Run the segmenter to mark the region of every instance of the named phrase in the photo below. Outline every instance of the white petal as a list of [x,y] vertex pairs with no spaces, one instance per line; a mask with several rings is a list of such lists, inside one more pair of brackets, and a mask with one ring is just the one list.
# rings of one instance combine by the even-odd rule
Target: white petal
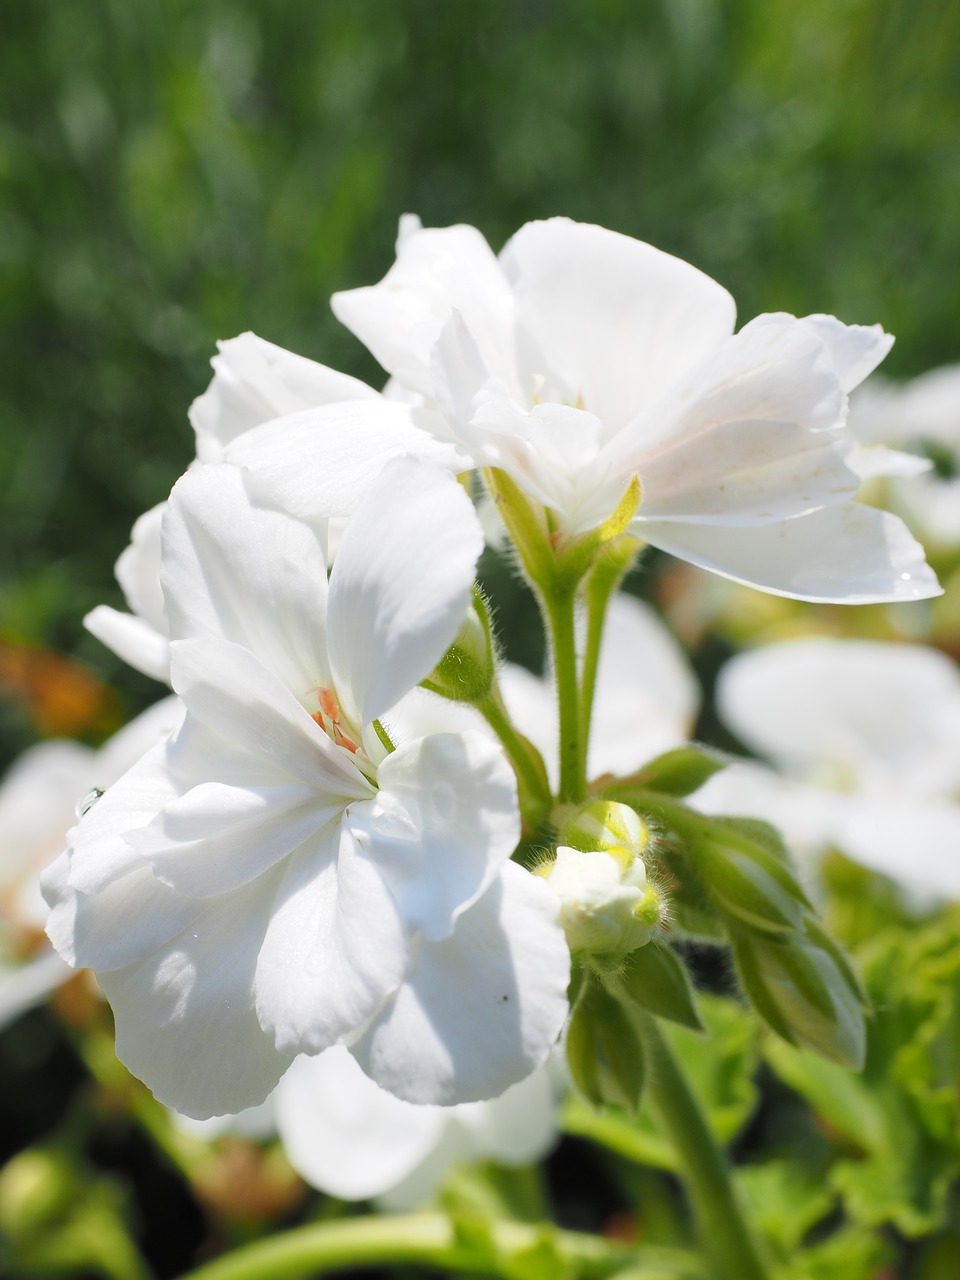
[[355,333],[388,372],[411,388],[430,396],[429,356],[432,347],[454,308],[460,311],[488,361],[501,373],[512,366],[511,351],[513,301],[500,265],[481,234],[475,228],[463,225],[439,229],[407,229],[397,242],[397,261],[378,285],[335,294],[331,304],[337,318]]
[[153,747],[91,805],[68,834],[70,849],[70,885],[86,894],[95,894],[114,881],[141,867],[143,861],[130,847],[127,838],[130,832],[147,825],[170,799],[177,795],[177,787],[166,766],[166,743],[161,741]]
[[960,900],[960,806],[951,803],[892,801],[865,798],[850,799],[835,835],[836,845],[852,858],[873,870],[886,874],[904,888],[915,902],[926,906],[939,899]]
[[170,1117],[177,1129],[207,1142],[229,1135],[241,1137],[254,1142],[263,1142],[276,1136],[275,1105],[276,1089],[262,1103],[237,1113],[210,1117],[204,1120],[196,1120],[170,1109]]
[[190,896],[213,897],[254,879],[297,848],[343,808],[340,797],[321,796],[303,783],[238,787],[213,781],[199,783],[182,796],[170,801],[152,823],[128,836],[129,845],[148,860],[159,880]]
[[792,318],[760,317],[761,321],[780,319],[779,323],[752,322],[723,345],[713,358],[679,382],[640,419],[629,425],[610,447],[631,470],[637,470],[644,490],[640,517],[726,524],[767,523],[847,500],[856,492],[860,480],[845,464],[846,448],[829,428],[842,426],[847,402],[832,363],[815,331]]
[[636,535],[672,554],[731,579],[777,595],[806,600],[854,604],[915,600],[943,594],[935,576],[925,561],[923,550],[898,518],[855,502],[758,528],[635,521]]
[[152,705],[117,732],[97,751],[94,763],[94,783],[105,788],[112,784],[158,742],[165,740],[182,725],[185,708],[178,697],[169,696]]
[[932,469],[932,461],[918,455],[888,448],[882,445],[857,445],[847,455],[847,465],[862,479],[887,476],[912,478],[929,473]]
[[490,371],[463,319],[456,311],[442,332],[430,358],[438,402],[451,427],[476,466],[498,467],[508,472],[529,495],[561,514],[565,528],[575,534],[596,526],[612,512],[629,481],[629,474],[621,469],[610,474],[599,451],[604,426],[595,415],[566,404],[544,403],[531,408],[516,401],[502,380]]
[[509,862],[492,888],[459,920],[452,937],[439,943],[420,938],[412,954],[412,967],[408,978],[351,1048],[366,1073],[394,1094],[413,1102],[450,1104],[495,1096],[542,1064],[553,1046],[566,1018],[569,954],[557,918],[558,904],[547,883]]
[[369,797],[372,789],[345,749],[336,746],[283,684],[245,648],[222,640],[212,638],[173,642],[172,679],[192,716],[229,746],[260,762],[265,780],[281,778],[301,780],[317,792],[319,804],[327,804],[326,795],[344,799]]
[[[723,719],[747,745],[789,769],[809,774],[826,766],[847,767],[855,777],[873,762],[886,768],[891,779],[907,780],[918,756],[929,773],[931,750],[941,742],[946,755],[956,756],[960,740],[960,675],[949,658],[937,651],[920,646],[819,637],[783,642],[738,655],[723,668],[717,685],[717,705]],[[954,729],[941,721],[945,709],[954,706]],[[960,759],[951,780],[960,786]]]
[[557,1109],[560,1093],[553,1082],[549,1062],[499,1096],[486,1102],[465,1104],[455,1110],[456,1121],[466,1129],[477,1154],[507,1165],[520,1165],[538,1161],[548,1154],[558,1139]]
[[307,407],[347,400],[375,399],[378,394],[364,383],[279,347],[247,331],[233,339],[217,343],[219,354],[210,361],[216,373],[207,390],[193,402],[188,415],[197,435],[198,457],[203,461],[217,461],[224,446],[240,434],[274,418],[299,411]]
[[770,823],[780,832],[789,849],[806,865],[816,860],[832,842],[837,823],[837,814],[844,798],[825,788],[806,784],[784,777],[765,766],[749,761],[735,761],[715,775],[689,799],[690,806],[706,814],[754,817]]
[[63,961],[56,952],[46,951],[20,966],[9,970],[0,967],[0,1029],[4,1028],[26,1011],[42,1001],[54,990],[74,974],[74,970]]
[[336,1045],[318,1056],[297,1058],[277,1089],[277,1124],[284,1151],[291,1164],[312,1187],[344,1199],[358,1200],[380,1195],[408,1176],[432,1150],[449,1121],[449,1112],[439,1107],[417,1106],[399,1100],[368,1079],[346,1049]]
[[329,604],[329,658],[338,695],[349,719],[366,726],[428,675],[457,635],[470,600],[476,563],[483,548],[482,532],[470,499],[453,477],[415,459],[398,459],[390,463],[367,494],[344,533],[331,576]]
[[841,384],[846,392],[852,391],[874,370],[890,351],[894,341],[892,336],[884,332],[881,326],[846,325],[831,315],[814,314],[803,318],[801,322],[815,330],[829,352]]
[[926,475],[896,485],[894,496],[896,504],[913,527],[917,528],[927,541],[948,548],[954,547],[960,540],[960,479],[941,480],[932,475]]
[[141,618],[114,609],[100,604],[85,616],[83,622],[87,630],[124,661],[151,678],[165,682],[169,681],[169,644],[166,631],[159,632]]
[[257,967],[256,988],[258,1014],[262,1025],[275,1037],[278,1048],[284,1052],[321,1052],[366,1021],[402,980],[408,961],[406,944],[395,904],[378,871],[357,849],[351,832],[334,822],[291,858],[277,894]]
[[348,819],[361,842],[391,888],[405,922],[434,939],[449,936],[455,920],[485,892],[520,840],[520,823],[515,776],[499,745],[480,733],[435,735],[401,746],[384,760],[378,771],[379,793],[369,805],[356,807],[357,819]]
[[[620,427],[685,371],[708,357],[733,330],[735,306],[726,290],[692,266],[639,241],[596,226],[555,218],[525,225],[505,246],[500,261],[514,289],[522,329],[529,333],[540,351],[525,353],[526,375],[556,375],[603,423]],[[549,367],[535,367],[541,357]]]
[[99,972],[120,968],[141,960],[166,944],[188,926],[201,905],[161,884],[142,860],[137,861],[131,871],[113,880],[101,891],[89,894],[74,889],[69,881],[70,854],[64,853],[46,869],[41,879],[44,894],[51,908],[47,924],[47,933],[58,952],[72,966],[93,968]]
[[303,696],[312,685],[325,682],[324,644],[327,570],[316,536],[306,525],[278,511],[262,508],[248,496],[240,470],[224,464],[191,469],[175,486],[164,518],[162,577],[172,640],[200,635],[219,636],[250,649],[299,696]]
[[430,419],[408,405],[380,398],[310,410],[265,424],[237,438],[225,451],[225,460],[248,469],[257,494],[297,518],[313,524],[328,517],[351,514],[388,461],[402,455],[416,456],[453,472],[467,469],[470,462],[458,446],[436,437],[428,428]]
[[27,749],[13,763],[0,784],[0,832],[2,836],[2,855],[0,859],[0,885],[5,899],[16,896],[23,882],[33,880],[43,867],[66,847],[68,829],[76,822],[76,805],[94,785],[95,754],[90,748],[71,741],[50,741],[39,743]]
[[189,1116],[200,1119],[261,1104],[289,1064],[291,1057],[276,1049],[256,1018],[253,989],[257,957],[270,915],[277,872],[261,880],[213,900],[192,903],[194,913],[185,928],[163,946],[136,963],[98,976],[116,1017],[118,1057],[149,1086],[159,1100]]

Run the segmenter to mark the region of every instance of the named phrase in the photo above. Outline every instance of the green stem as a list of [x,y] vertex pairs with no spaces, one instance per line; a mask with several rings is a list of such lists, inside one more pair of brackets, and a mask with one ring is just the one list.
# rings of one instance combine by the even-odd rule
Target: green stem
[[581,737],[580,708],[575,629],[576,585],[557,586],[544,594],[544,606],[550,630],[553,661],[559,708],[559,800],[579,804],[586,796],[585,750]]
[[451,1221],[441,1214],[364,1216],[305,1226],[251,1244],[206,1264],[190,1274],[189,1280],[290,1280],[340,1270],[379,1265],[420,1264],[440,1269],[506,1277],[516,1275],[514,1260],[516,1253],[550,1245],[572,1274],[585,1278],[611,1276],[636,1261],[629,1274],[639,1280],[646,1276],[653,1280],[686,1280],[700,1274],[687,1251],[670,1249],[636,1249],[597,1237],[543,1226],[501,1221],[491,1224],[491,1238],[474,1244],[459,1238]]
[[551,807],[550,789],[542,759],[534,746],[516,730],[505,707],[499,688],[494,684],[486,698],[476,704],[478,709],[499,738],[517,775],[521,808],[526,826],[533,830],[539,829]]
[[759,1246],[746,1220],[732,1181],[730,1168],[708,1125],[699,1103],[692,1091],[671,1048],[661,1033],[654,1017],[639,1010],[635,1014],[648,1060],[648,1088],[650,1100],[661,1123],[675,1145],[685,1177],[685,1182],[699,1225],[704,1251],[715,1265],[718,1280],[769,1280],[770,1275]]
[[581,679],[580,702],[580,731],[583,744],[589,743],[597,673],[603,631],[607,608],[611,597],[629,569],[642,545],[638,540],[622,535],[602,549],[585,582],[584,593],[587,609],[587,634]]

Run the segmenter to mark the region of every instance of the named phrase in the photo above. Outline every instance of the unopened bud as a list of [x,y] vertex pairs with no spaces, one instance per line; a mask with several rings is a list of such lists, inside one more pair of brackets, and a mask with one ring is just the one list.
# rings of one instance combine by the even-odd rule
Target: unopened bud
[[610,854],[626,868],[642,856],[650,844],[650,832],[647,823],[630,806],[614,801],[594,801],[581,810],[563,826],[560,837],[563,844],[580,851],[600,851]]
[[66,1211],[76,1194],[76,1189],[65,1158],[47,1149],[36,1148],[21,1152],[7,1163],[0,1175],[0,1229],[9,1236],[16,1237],[45,1229]]
[[539,869],[560,899],[560,920],[572,952],[619,958],[648,943],[660,918],[661,910],[659,898],[647,881],[644,863],[639,857],[626,863],[613,853],[600,850],[583,851],[560,845],[553,861]]
[[476,591],[455,639],[424,684],[438,694],[454,701],[479,702],[486,698],[494,683],[496,665],[490,624],[485,603],[481,595]]

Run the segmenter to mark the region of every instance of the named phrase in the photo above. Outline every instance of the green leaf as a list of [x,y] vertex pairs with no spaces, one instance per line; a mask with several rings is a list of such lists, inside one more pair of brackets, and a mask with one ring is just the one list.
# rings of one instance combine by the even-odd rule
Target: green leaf
[[[947,1145],[939,1145],[917,1122],[915,1110],[894,1076],[885,1071],[877,1073],[870,1053],[866,1073],[861,1077],[805,1051],[771,1040],[764,1048],[765,1057],[778,1076],[810,1103],[828,1133],[841,1140],[840,1156],[829,1171],[828,1183],[842,1196],[848,1216],[867,1228],[892,1222],[903,1235],[913,1238],[935,1231],[946,1221],[948,1189],[960,1170],[960,1156]],[[850,1143],[859,1151],[851,1157]]]
[[704,1030],[704,1025],[696,1007],[694,993],[685,965],[669,945],[652,942],[630,953],[621,971],[605,978],[607,986],[623,1001],[635,1003],[653,1014],[696,1030]]
[[792,1160],[780,1159],[738,1169],[736,1176],[751,1212],[751,1217],[766,1238],[772,1242],[785,1258],[793,1254],[810,1229],[832,1211],[837,1196],[821,1180],[806,1172]]
[[883,1267],[892,1261],[890,1244],[879,1236],[857,1227],[846,1227],[820,1243],[798,1253],[787,1273],[791,1280],[880,1280],[881,1275],[892,1274],[884,1272]]
[[610,1103],[634,1112],[639,1106],[645,1075],[643,1050],[637,1033],[626,1009],[589,973],[583,982],[571,1015],[567,1033],[567,1059],[573,1083],[597,1107]]
[[727,759],[719,753],[704,747],[689,744],[663,753],[647,763],[627,781],[639,788],[669,796],[681,798],[699,789],[709,778],[726,767]]

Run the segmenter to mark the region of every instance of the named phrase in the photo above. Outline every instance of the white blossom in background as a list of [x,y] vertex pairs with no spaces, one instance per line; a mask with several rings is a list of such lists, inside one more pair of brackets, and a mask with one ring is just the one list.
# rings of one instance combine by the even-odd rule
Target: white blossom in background
[[790,846],[807,861],[832,846],[868,867],[892,878],[916,901],[960,897],[960,673],[950,659],[934,649],[906,644],[820,638],[781,642],[736,656],[722,670],[717,689],[718,711],[725,722],[747,746],[773,765],[733,764],[712,778],[691,801],[705,812],[749,814],[769,820],[781,829]]
[[197,1118],[241,1110],[262,1101],[295,1056],[345,1043],[365,1071],[391,1092],[415,1102],[452,1103],[495,1096],[544,1061],[565,1020],[569,957],[548,887],[509,860],[520,835],[515,780],[501,749],[482,733],[442,734],[387,746],[391,708],[427,676],[457,634],[469,601],[482,536],[471,502],[454,479],[422,461],[394,460],[363,498],[345,533],[329,582],[317,531],[256,499],[236,466],[195,467],[176,486],[163,520],[161,581],[171,640],[171,680],[188,709],[182,729],[113,785],[73,832],[71,847],[46,876],[50,936],[67,960],[94,968],[117,1017],[117,1055],[169,1105]]
[[0,1026],[47,996],[52,990],[74,972],[47,944],[37,945],[48,915],[40,890],[40,874],[67,846],[68,833],[77,821],[77,809],[96,802],[98,791],[114,783],[143,753],[178,726],[183,711],[177,698],[168,698],[148,709],[97,750],[69,740],[46,741],[29,748],[14,762],[0,784]]
[[[726,290],[690,265],[624,235],[560,218],[525,225],[497,258],[475,228],[424,229],[414,217],[401,222],[396,263],[380,284],[333,296],[335,314],[366,344],[393,378],[443,414],[443,428],[428,414],[420,425],[459,445],[476,466],[502,467],[532,497],[554,511],[569,535],[593,529],[612,513],[635,475],[641,484],[640,508],[630,529],[636,536],[707,569],[778,595],[849,603],[923,598],[940,591],[919,547],[898,518],[851,501],[861,478],[846,462],[852,444],[845,430],[847,394],[881,361],[892,341],[879,327],[846,326],[830,316],[761,315],[734,334],[735,305]],[[257,470],[269,465],[270,453],[250,436],[233,457]],[[307,480],[292,478],[289,499],[302,503]]]
[[[413,406],[386,398],[360,381],[288,351],[249,332],[218,344],[218,355],[211,359],[215,374],[207,390],[193,402],[188,415],[195,432],[197,461],[215,463],[231,457],[230,446],[239,440],[237,462],[244,463],[243,437],[251,431],[260,463],[257,473],[259,495],[269,503],[274,496],[280,508],[311,520],[329,558],[346,518],[387,461],[410,452],[453,471],[464,462],[457,450],[416,425]],[[159,580],[161,525],[166,502],[141,515],[133,527],[130,544],[117,560],[116,575],[130,613],[100,604],[84,620],[86,628],[122,659],[153,678],[169,683],[169,625]],[[306,485],[310,502],[297,504],[295,481]],[[322,458],[312,461],[315,449],[322,448]]]
[[[891,503],[927,541],[952,548],[960,544],[960,364],[930,371],[906,383],[899,384],[873,377],[851,398],[850,429],[864,444],[868,453],[883,445],[914,452],[916,465],[913,474],[894,479],[890,485]],[[931,466],[927,454],[935,458],[938,466]]]
[[289,1162],[312,1187],[347,1200],[376,1198],[385,1207],[395,1211],[415,1209],[429,1200],[450,1168],[458,1163],[489,1159],[508,1165],[521,1165],[539,1160],[548,1153],[557,1140],[557,1108],[563,1091],[562,1070],[553,1059],[494,1099],[447,1107],[411,1104],[392,1096],[364,1075],[345,1048],[336,1046],[315,1057],[301,1057],[292,1064],[273,1094],[277,1129]]
[[[608,773],[625,776],[661,753],[689,741],[700,703],[700,688],[680,646],[650,606],[620,592],[611,599],[604,627],[597,672],[587,770],[590,779]],[[555,787],[559,735],[556,696],[550,676],[540,678],[518,665],[507,663],[500,672],[500,683],[507,708],[521,731],[540,749]]]

